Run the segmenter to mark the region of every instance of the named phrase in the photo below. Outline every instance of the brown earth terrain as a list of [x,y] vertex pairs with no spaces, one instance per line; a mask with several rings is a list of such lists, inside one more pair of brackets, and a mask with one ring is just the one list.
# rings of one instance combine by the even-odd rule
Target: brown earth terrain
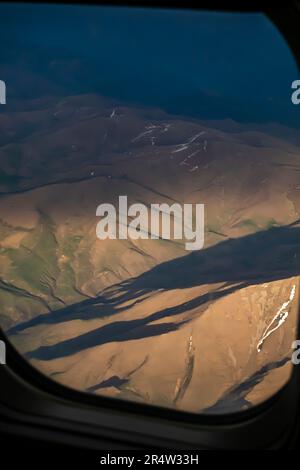
[[[245,409],[270,397],[286,383],[291,371],[291,345],[296,336],[298,305],[300,226],[299,145],[286,130],[275,126],[258,127],[219,122],[211,123],[170,116],[159,110],[116,105],[101,97],[86,95],[58,100],[51,98],[28,103],[27,108],[0,116],[0,299],[1,303],[0,322],[13,344],[37,368],[59,382],[82,391],[196,412],[221,413]],[[127,195],[130,203],[205,203],[205,245],[203,250],[192,252],[185,251],[183,240],[99,240],[96,236],[96,207],[103,202],[117,204],[118,195]]]

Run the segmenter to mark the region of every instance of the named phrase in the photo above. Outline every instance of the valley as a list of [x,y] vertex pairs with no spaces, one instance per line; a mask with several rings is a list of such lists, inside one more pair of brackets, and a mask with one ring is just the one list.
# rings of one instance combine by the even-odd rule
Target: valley
[[[120,105],[97,95],[77,95],[63,99],[52,97],[27,103],[26,108],[0,115],[0,303],[0,323],[14,346],[33,366],[60,383],[85,392],[199,413],[220,413],[240,411],[268,399],[285,384],[291,373],[292,342],[296,337],[299,292],[300,220],[300,148],[296,139],[284,138],[284,129],[268,131],[267,126],[252,126],[195,120],[167,114],[159,109]],[[126,195],[129,204],[140,203],[150,208],[151,204],[205,204],[204,249],[197,251],[186,251],[184,241],[176,239],[130,239],[100,240],[96,235],[96,209],[102,202],[117,206],[119,195]]]

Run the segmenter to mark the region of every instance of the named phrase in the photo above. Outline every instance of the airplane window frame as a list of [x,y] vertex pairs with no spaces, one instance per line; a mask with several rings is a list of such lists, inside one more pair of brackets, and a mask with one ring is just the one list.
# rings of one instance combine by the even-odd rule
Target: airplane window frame
[[[5,341],[7,348],[7,364],[0,367],[0,432],[15,433],[21,436],[30,435],[66,444],[77,440],[79,446],[94,449],[136,449],[140,448],[175,449],[218,449],[277,448],[287,444],[299,416],[300,368],[294,365],[291,380],[274,396],[265,402],[248,410],[242,411],[228,415],[197,415],[186,412],[88,394],[71,389],[55,382],[32,367],[15,349],[0,328],[0,339]],[[296,0],[286,1],[282,7],[272,7],[269,1],[244,0],[242,7],[240,1],[231,0],[218,1],[200,0],[196,9],[214,11],[262,12],[277,26],[289,45],[300,66],[300,47],[297,51],[300,27],[300,3]],[[148,1],[98,1],[89,3],[101,5],[156,7],[188,9],[195,8],[190,1],[186,2]],[[46,3],[82,3],[76,1]],[[298,338],[300,331],[300,327],[298,323]]]

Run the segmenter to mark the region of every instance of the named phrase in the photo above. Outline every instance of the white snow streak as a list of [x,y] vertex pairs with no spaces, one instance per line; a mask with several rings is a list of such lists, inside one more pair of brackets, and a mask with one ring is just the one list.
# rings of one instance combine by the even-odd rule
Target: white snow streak
[[262,346],[266,339],[284,323],[288,317],[289,314],[288,307],[294,298],[295,297],[296,287],[297,286],[293,285],[290,295],[289,300],[283,303],[279,310],[276,313],[272,320],[267,327],[257,345],[257,351],[260,352]]

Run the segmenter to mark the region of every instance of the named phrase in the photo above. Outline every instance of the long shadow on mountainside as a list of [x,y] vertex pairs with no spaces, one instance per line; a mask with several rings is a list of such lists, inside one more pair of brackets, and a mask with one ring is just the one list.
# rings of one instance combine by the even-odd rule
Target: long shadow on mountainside
[[117,297],[103,292],[101,296],[46,314],[41,315],[31,320],[12,327],[8,331],[9,335],[15,334],[29,327],[50,323],[58,323],[76,319],[87,319],[111,316],[126,310],[132,306],[121,307],[125,301],[141,302],[141,295],[147,295],[162,290],[182,289],[207,284],[225,283],[222,288],[202,295],[174,307],[166,308],[138,320],[118,321],[104,326],[70,340],[63,341],[55,345],[41,347],[27,354],[29,358],[48,359],[69,355],[87,348],[113,341],[126,341],[132,339],[162,334],[177,329],[181,324],[167,323],[156,325],[149,325],[149,323],[179,314],[220,298],[248,285],[263,283],[299,275],[300,269],[299,257],[300,253],[300,228],[296,222],[288,226],[273,228],[236,239],[230,239],[209,248],[163,263],[134,279],[116,285]]

